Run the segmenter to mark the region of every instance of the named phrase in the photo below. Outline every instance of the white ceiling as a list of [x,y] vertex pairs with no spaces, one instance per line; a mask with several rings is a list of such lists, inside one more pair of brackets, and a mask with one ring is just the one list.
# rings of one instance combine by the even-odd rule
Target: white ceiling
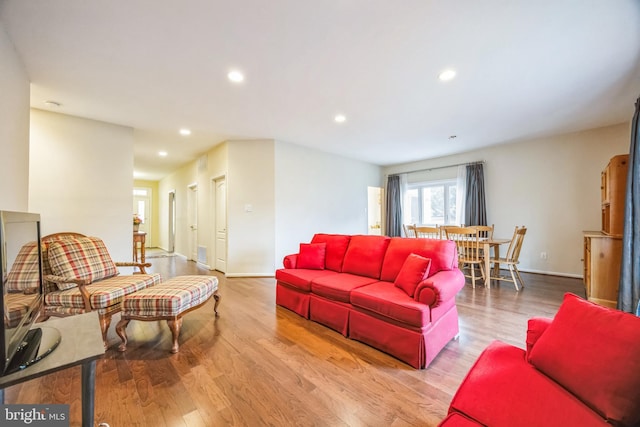
[[[225,139],[268,138],[307,146],[381,165],[387,165],[441,156],[485,146],[625,122],[632,118],[635,99],[640,95],[640,2],[636,0],[239,0],[119,0],[97,1],[65,0],[0,0],[0,20],[22,59],[32,83],[31,106],[44,109],[43,100],[54,100],[62,104],[58,112],[134,127],[135,131],[135,169],[156,180]],[[225,78],[231,68],[245,72],[246,82],[234,85]],[[457,70],[457,77],[449,83],[440,82],[436,75],[449,66]],[[177,135],[180,127],[192,128],[193,134],[187,138]],[[345,114],[348,121],[339,125],[332,120],[337,113]],[[166,150],[170,156],[158,158],[157,151]]]

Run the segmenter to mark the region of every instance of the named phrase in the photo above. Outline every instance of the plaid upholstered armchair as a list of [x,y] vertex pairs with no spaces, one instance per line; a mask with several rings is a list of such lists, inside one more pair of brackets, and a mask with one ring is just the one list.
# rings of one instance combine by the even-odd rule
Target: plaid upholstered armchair
[[[68,316],[91,311],[98,311],[105,349],[107,345],[106,335],[113,315],[121,310],[121,302],[125,296],[161,282],[161,276],[157,274],[146,274],[145,267],[152,265],[132,262],[113,262],[102,240],[95,237],[88,237],[78,233],[67,232],[49,235],[42,238],[43,252],[44,296],[44,317],[55,316]],[[141,274],[119,275],[118,267],[138,267]]]

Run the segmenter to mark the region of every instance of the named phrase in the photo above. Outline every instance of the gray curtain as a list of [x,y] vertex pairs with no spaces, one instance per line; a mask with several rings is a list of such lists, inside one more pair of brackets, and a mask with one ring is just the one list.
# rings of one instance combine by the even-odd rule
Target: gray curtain
[[401,191],[400,176],[396,175],[392,175],[388,177],[386,207],[386,234],[392,237],[401,236],[402,230],[402,210],[401,206],[402,196]]
[[625,209],[622,254],[622,261],[617,308],[626,312],[635,313],[640,316],[640,186],[640,150],[639,132],[640,96],[635,105],[635,112],[632,122],[629,160],[625,201]]
[[483,163],[474,163],[466,166],[466,187],[465,210],[465,225],[487,225],[486,210]]

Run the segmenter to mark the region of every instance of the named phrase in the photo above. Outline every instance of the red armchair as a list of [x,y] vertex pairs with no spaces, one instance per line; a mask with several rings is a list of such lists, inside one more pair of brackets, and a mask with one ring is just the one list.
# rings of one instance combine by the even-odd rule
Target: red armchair
[[452,401],[447,416],[440,425],[444,427],[485,425],[493,427],[530,426],[640,426],[640,317],[592,304],[572,294],[566,294],[563,302],[554,319],[534,318],[529,320],[526,351],[495,340],[480,356],[463,381]]

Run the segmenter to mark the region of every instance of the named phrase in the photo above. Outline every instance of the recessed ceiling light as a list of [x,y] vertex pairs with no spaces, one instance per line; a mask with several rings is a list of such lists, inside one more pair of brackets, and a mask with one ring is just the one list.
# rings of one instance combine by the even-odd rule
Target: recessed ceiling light
[[438,76],[438,78],[442,81],[449,81],[453,79],[456,75],[456,71],[451,69],[449,69],[442,71]]
[[169,154],[165,151],[160,151],[159,153],[158,151],[158,155],[162,157],[165,157]]
[[235,83],[239,83],[243,81],[244,81],[244,75],[239,71],[236,70],[229,72],[227,76],[229,80]]
[[184,136],[187,136],[191,135],[191,130],[184,128],[182,129],[180,129],[179,133]]
[[133,177],[135,178],[139,178],[144,176],[144,173],[135,171],[133,173]]
[[346,116],[342,115],[343,114],[339,114],[334,117],[334,121],[338,123],[342,123],[346,121]]
[[45,106],[52,108],[58,108],[62,105],[58,102],[50,100],[45,100],[47,101],[44,101]]

